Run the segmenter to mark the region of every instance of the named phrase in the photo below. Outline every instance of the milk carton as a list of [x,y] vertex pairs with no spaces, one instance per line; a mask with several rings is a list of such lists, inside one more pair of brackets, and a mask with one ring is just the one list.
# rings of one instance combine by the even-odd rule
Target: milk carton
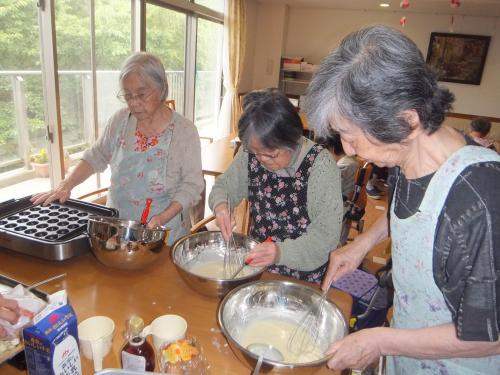
[[33,319],[33,325],[25,328],[23,332],[26,359],[28,374],[33,375],[82,375],[80,356],[78,344],[77,319],[71,306],[67,302],[66,293],[64,290],[49,296],[49,305]]

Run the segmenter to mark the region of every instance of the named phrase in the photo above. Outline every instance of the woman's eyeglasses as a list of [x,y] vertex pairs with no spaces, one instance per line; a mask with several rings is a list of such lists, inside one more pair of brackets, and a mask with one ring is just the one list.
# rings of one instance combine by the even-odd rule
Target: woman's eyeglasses
[[266,159],[273,160],[279,157],[281,150],[279,149],[275,152],[273,154],[267,153],[263,153],[253,152],[247,149],[244,149],[245,152],[255,155],[257,158],[262,159]]
[[150,92],[146,92],[137,94],[121,93],[116,96],[118,100],[119,100],[124,103],[129,103],[134,100],[136,100],[140,102],[144,102],[152,95],[153,91],[148,91]]

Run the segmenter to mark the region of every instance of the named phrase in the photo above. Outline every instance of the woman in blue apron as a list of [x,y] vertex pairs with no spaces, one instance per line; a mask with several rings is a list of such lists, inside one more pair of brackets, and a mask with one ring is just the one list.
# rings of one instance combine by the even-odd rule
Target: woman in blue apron
[[327,365],[333,369],[362,369],[375,362],[382,356],[387,356],[386,374],[500,374],[500,231],[500,197],[497,190],[500,185],[500,157],[494,152],[478,145],[458,131],[442,124],[454,98],[449,90],[437,84],[437,76],[426,64],[417,46],[401,32],[385,26],[372,26],[350,34],[324,60],[310,85],[306,104],[309,117],[320,134],[330,127],[339,132],[347,154],[355,154],[382,167],[396,167],[397,180],[390,201],[389,217],[384,214],[365,232],[348,245],[332,253],[327,274],[322,286],[327,289],[332,281],[357,267],[371,248],[390,234],[392,242],[394,308],[391,326],[361,330],[332,345],[327,353],[332,356]]
[[170,227],[169,245],[189,231],[188,209],[199,200],[204,186],[201,168],[201,154],[199,137],[196,129],[192,123],[167,107],[164,103],[168,94],[168,86],[163,65],[158,58],[149,53],[141,52],[128,57],[120,72],[121,93],[116,97],[128,105],[113,115],[103,133],[91,149],[87,150],[73,172],[63,180],[55,191],[35,195],[31,200],[36,204],[40,203],[47,204],[55,200],[63,202],[69,198],[71,190],[94,173],[104,171],[109,165],[111,170],[111,178],[107,203],[111,207],[117,208],[121,219],[140,221],[147,197],[152,199],[148,221],[148,226],[162,225]]
[[231,165],[225,173],[217,179],[209,197],[210,206],[216,215],[216,221],[226,239],[232,230],[227,198],[234,208],[244,197],[249,200],[251,220],[250,235],[261,242],[249,254],[246,260],[255,266],[268,266],[269,271],[312,282],[320,282],[325,272],[329,252],[337,246],[341,225],[342,205],[339,172],[328,151],[302,136],[303,129],[299,115],[287,97],[276,89],[268,89],[250,92],[244,97],[243,112],[239,122],[239,135],[242,145]]

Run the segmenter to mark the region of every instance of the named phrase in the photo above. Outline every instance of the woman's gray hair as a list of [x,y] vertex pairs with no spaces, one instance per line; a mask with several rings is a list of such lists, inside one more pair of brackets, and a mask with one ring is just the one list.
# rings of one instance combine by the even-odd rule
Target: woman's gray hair
[[120,86],[123,88],[123,80],[128,74],[133,73],[138,74],[142,81],[147,84],[153,86],[160,94],[160,98],[162,101],[166,100],[168,93],[168,84],[165,73],[164,67],[159,58],[152,54],[147,52],[137,52],[127,58],[127,59],[122,66],[119,77]]
[[399,31],[387,26],[374,25],[349,34],[322,62],[308,88],[305,107],[311,126],[319,136],[325,135],[330,125],[339,119],[345,119],[383,143],[399,143],[406,139],[412,130],[403,113],[406,110],[415,110],[418,114],[423,128],[430,134],[439,129],[444,120],[445,112],[450,110],[455,96],[447,89],[437,85],[437,76],[425,62],[422,54],[414,42]]

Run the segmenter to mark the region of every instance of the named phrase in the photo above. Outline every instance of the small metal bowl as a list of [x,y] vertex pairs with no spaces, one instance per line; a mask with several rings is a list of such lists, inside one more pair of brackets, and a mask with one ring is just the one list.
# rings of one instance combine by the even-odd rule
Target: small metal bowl
[[155,261],[166,247],[165,243],[167,242],[170,229],[163,227],[158,227],[154,229],[148,229],[139,222],[109,217],[93,215],[89,217],[87,229],[91,250],[99,261],[108,266],[115,268],[129,270],[143,269]]
[[[239,360],[250,368],[254,368],[259,356],[247,349],[248,345],[244,340],[245,332],[257,322],[262,321],[277,321],[282,322],[293,329],[308,312],[313,305],[321,301],[322,295],[319,290],[294,282],[273,280],[275,281],[258,281],[241,286],[228,293],[221,303],[218,310],[218,322],[231,348]],[[267,331],[259,336],[260,344],[268,344],[278,349],[285,358],[282,363],[264,358],[262,365],[262,372],[297,374],[312,374],[324,366],[329,359],[325,356],[309,362],[291,363],[286,360],[286,344],[288,339],[285,334],[283,340],[284,349],[280,350],[276,343],[270,342],[274,337],[273,332]],[[318,320],[319,333],[317,345],[320,353],[324,353],[330,345],[344,337],[348,331],[346,322],[339,308],[333,303],[326,300],[323,312]]]
[[[259,279],[266,268],[264,267],[256,269],[250,274],[243,273],[232,279],[212,277],[207,277],[191,272],[191,268],[194,263],[200,261],[212,260],[216,257],[223,260],[226,244],[220,231],[206,231],[186,236],[177,241],[172,250],[172,256],[173,262],[182,279],[195,291],[205,296],[222,298],[225,295],[232,289],[242,284]],[[240,249],[244,249],[245,254],[260,242],[248,237],[240,234],[234,233],[235,246]]]

